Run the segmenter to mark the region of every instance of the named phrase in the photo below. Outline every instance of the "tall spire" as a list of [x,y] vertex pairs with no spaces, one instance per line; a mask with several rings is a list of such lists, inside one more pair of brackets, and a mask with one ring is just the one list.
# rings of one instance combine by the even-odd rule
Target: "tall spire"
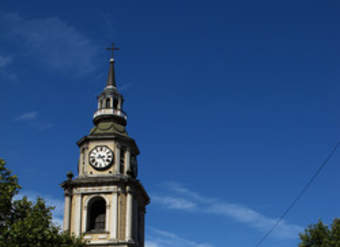
[[116,87],[115,74],[114,65],[115,61],[114,63],[114,58],[111,58],[110,60],[110,64],[108,76],[107,83],[107,87],[114,86],[112,87]]
[[115,61],[114,58],[114,52],[115,50],[119,50],[119,48],[115,47],[114,43],[112,43],[112,47],[106,49],[111,51],[112,53],[110,60],[110,65],[109,70],[107,83],[107,87],[116,87],[115,73],[114,66]]

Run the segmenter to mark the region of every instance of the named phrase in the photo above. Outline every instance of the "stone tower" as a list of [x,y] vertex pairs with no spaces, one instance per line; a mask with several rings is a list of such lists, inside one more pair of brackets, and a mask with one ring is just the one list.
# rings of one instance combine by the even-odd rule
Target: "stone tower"
[[64,229],[77,236],[83,235],[89,246],[144,247],[144,221],[145,209],[150,200],[148,195],[137,177],[137,157],[139,150],[134,140],[128,134],[126,130],[127,116],[123,110],[123,97],[117,89],[115,77],[115,61],[113,56],[110,61],[107,84],[103,91],[98,97],[98,107],[93,116],[94,126],[88,135],[80,139],[77,143],[80,150],[80,155],[78,165],[78,176],[73,179],[73,174],[68,174],[68,179],[61,184],[65,192]]

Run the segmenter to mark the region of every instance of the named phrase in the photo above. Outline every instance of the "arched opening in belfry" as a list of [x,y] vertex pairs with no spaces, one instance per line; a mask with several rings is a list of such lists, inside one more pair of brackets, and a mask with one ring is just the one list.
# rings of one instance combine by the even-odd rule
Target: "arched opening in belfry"
[[114,98],[113,105],[115,110],[119,109],[118,108],[118,99],[116,98]]
[[108,108],[110,108],[110,98],[107,98],[106,101],[105,107]]
[[104,231],[105,229],[106,209],[106,201],[101,197],[95,197],[89,201],[87,208],[88,208],[87,223],[87,231]]

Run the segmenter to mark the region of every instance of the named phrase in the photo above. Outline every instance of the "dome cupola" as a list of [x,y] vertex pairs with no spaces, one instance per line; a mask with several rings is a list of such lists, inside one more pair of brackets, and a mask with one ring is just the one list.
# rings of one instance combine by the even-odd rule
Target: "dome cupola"
[[124,101],[123,97],[119,92],[117,88],[115,76],[115,61],[113,57],[113,50],[119,49],[112,46],[113,47],[108,49],[112,50],[112,56],[110,59],[109,72],[106,86],[101,94],[97,97],[98,101],[98,105],[97,110],[94,114],[93,119],[94,123],[96,124],[101,121],[114,121],[124,126],[127,124],[127,116],[123,109],[123,101]]

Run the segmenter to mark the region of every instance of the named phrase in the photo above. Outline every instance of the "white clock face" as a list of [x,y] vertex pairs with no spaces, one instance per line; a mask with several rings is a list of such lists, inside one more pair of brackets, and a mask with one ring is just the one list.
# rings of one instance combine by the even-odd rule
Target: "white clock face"
[[113,153],[111,149],[110,149],[106,146],[96,146],[89,154],[89,161],[92,166],[97,169],[104,169],[108,167],[112,164],[113,158]]

